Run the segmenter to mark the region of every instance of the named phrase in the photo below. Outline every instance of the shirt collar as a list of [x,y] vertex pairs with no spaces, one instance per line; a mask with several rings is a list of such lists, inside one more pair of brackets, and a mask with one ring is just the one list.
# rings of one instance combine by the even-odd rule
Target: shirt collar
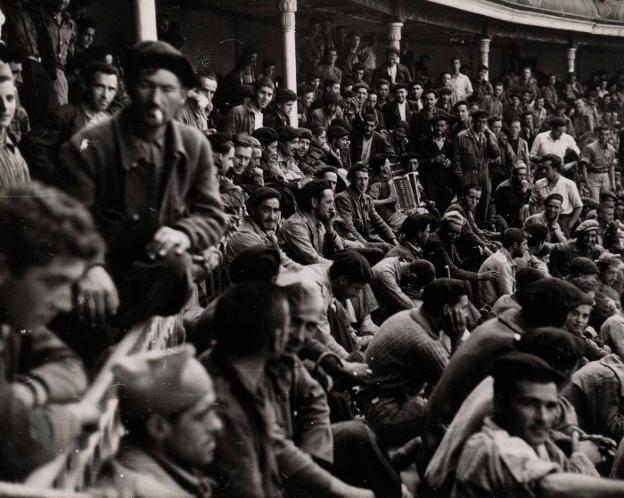
[[[134,160],[134,152],[137,148],[136,142],[140,140],[133,128],[131,123],[130,116],[131,108],[127,108],[120,112],[112,118],[115,131],[120,147],[121,163],[126,170],[130,169],[131,165]],[[182,139],[180,131],[180,126],[172,119],[167,125],[164,133],[162,137],[152,142],[163,151],[166,142],[169,147],[168,153],[183,156],[187,155]]]

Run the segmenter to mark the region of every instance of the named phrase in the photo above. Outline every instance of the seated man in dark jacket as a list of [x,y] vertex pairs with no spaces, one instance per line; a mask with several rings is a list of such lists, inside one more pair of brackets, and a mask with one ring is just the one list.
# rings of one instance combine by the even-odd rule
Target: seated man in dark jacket
[[86,88],[82,101],[76,104],[72,103],[64,105],[52,111],[46,120],[38,124],[22,141],[21,147],[28,164],[32,178],[53,184],[58,180],[59,158],[59,152],[61,145],[68,141],[74,134],[82,129],[105,121],[110,117],[109,108],[116,95],[119,81],[119,73],[115,67],[101,62],[94,62],[85,68],[81,73]]
[[5,190],[0,197],[0,367],[0,480],[21,480],[37,467],[54,458],[75,442],[84,424],[96,422],[98,409],[87,402],[75,403],[87,388],[87,379],[80,361],[70,349],[45,327],[57,313],[71,308],[72,287],[88,267],[103,251],[103,244],[88,213],[79,203],[58,191],[35,184]]
[[[336,196],[336,208],[343,221],[346,232],[344,238],[357,241],[367,246],[380,247],[387,252],[393,246],[399,244],[392,230],[376,211],[371,198],[367,193],[369,175],[366,166],[354,166],[349,170],[348,177],[351,184],[347,189]],[[377,237],[373,236],[371,229],[375,229]],[[385,242],[380,241],[380,237]]]

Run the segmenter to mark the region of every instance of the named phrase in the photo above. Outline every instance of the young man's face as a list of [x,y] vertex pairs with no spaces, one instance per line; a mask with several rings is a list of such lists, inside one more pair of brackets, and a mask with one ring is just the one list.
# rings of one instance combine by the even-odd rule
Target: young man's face
[[526,168],[516,168],[518,169],[514,169],[513,174],[514,177],[518,183],[520,183],[527,180],[528,177]]
[[252,158],[253,166],[259,168],[257,167],[261,167],[261,163],[263,154],[262,148],[258,147],[254,147],[253,150],[252,154]]
[[355,190],[360,194],[365,193],[367,189],[369,181],[369,176],[367,172],[363,171],[355,172],[353,183]]
[[299,142],[298,138],[294,138],[296,139],[286,141],[280,143],[282,151],[286,157],[294,157],[295,153],[299,146]]
[[559,414],[558,390],[555,383],[539,383],[526,380],[519,380],[515,386],[515,390],[506,407],[496,407],[502,411],[502,417],[504,421],[504,428],[513,436],[519,437],[533,447],[537,447],[545,443],[549,437],[549,432],[552,428]]
[[297,152],[300,157],[304,157],[307,153],[310,147],[310,140],[307,138],[300,138],[299,141],[299,145],[298,152]]
[[463,195],[464,205],[470,210],[474,210],[477,206],[481,198],[482,193],[481,190],[474,189],[470,189],[467,193]]
[[302,100],[303,105],[305,108],[309,108],[312,104],[314,100],[314,93],[310,92],[303,95]]
[[540,170],[545,178],[549,181],[554,181],[558,177],[559,173],[558,169],[553,167],[551,163],[547,162],[540,167]]
[[233,165],[234,173],[237,175],[241,175],[245,170],[249,164],[251,160],[252,154],[252,147],[236,146],[234,154]]
[[354,72],[354,77],[356,81],[362,81],[364,77],[365,71],[364,69],[359,69],[355,71]]
[[377,123],[374,121],[366,121],[364,124],[364,135],[366,138],[370,138],[373,134],[377,127]]
[[473,120],[473,125],[475,132],[481,133],[480,132],[484,131],[487,125],[487,118],[483,117],[477,117],[477,118]]
[[412,99],[416,100],[420,100],[423,92],[423,88],[422,85],[418,84],[414,84],[411,88],[411,95]]
[[502,130],[502,121],[494,121],[490,126],[491,131],[497,136],[499,136]]
[[544,100],[542,97],[538,97],[535,101],[535,106],[534,108],[538,110],[543,108],[544,106]]
[[561,202],[557,199],[551,199],[545,206],[545,215],[548,220],[553,221],[557,219],[561,211]]
[[479,70],[479,79],[482,81],[486,79],[488,71],[486,70]]
[[317,218],[322,221],[329,221],[333,217],[335,213],[334,198],[334,192],[330,189],[326,189],[318,199],[313,199],[314,213]]
[[209,465],[213,460],[216,447],[216,437],[223,427],[221,420],[216,412],[216,397],[211,382],[206,395],[194,405],[172,420],[168,420],[168,436],[162,441],[166,455],[174,461],[197,468]]
[[609,129],[604,129],[600,131],[599,136],[599,143],[604,146],[608,141],[610,137],[611,133]]
[[273,141],[273,142],[266,144],[263,149],[263,156],[267,161],[267,162],[271,163],[277,160],[277,146],[278,142],[277,141]]
[[494,95],[497,97],[501,96],[504,90],[504,89],[503,85],[496,85],[494,88]]
[[32,329],[46,325],[60,312],[69,312],[72,308],[72,287],[85,271],[86,263],[76,258],[55,257],[46,266],[34,266],[27,269],[24,274],[18,276],[10,274],[8,270],[0,273],[0,297],[7,323],[15,330]]
[[13,118],[16,107],[16,92],[17,92],[14,81],[11,79],[0,83],[0,129],[8,128]]
[[564,132],[564,126],[554,126],[551,130],[551,134],[553,138],[553,139],[557,140],[557,139],[561,138]]
[[273,89],[269,87],[262,87],[257,90],[256,95],[256,103],[260,109],[266,109],[270,103],[273,97]]
[[609,286],[613,286],[617,281],[619,275],[619,271],[616,266],[610,265],[602,270],[600,274],[600,279],[602,283]]
[[107,111],[114,99],[117,92],[118,84],[117,76],[113,74],[107,74],[100,72],[96,72],[93,77],[91,84],[87,89],[87,93],[85,97],[88,104],[91,108],[99,112],[103,112]]
[[461,61],[458,59],[454,59],[452,62],[452,67],[454,72],[457,73],[460,71],[461,65]]
[[367,101],[372,107],[376,106],[378,99],[378,97],[376,93],[372,93],[367,96]]
[[323,174],[322,179],[328,181],[330,184],[333,192],[335,192],[337,184],[338,178],[337,174],[333,172],[329,171]]
[[185,93],[177,76],[172,72],[165,69],[159,69],[154,72],[143,71],[135,87],[132,105],[137,112],[135,114],[146,128],[157,128],[165,125],[173,119],[185,100]]
[[197,90],[199,91],[207,98],[208,102],[212,102],[212,101],[217,90],[217,81],[211,78],[205,77],[200,77],[200,84]]
[[331,50],[329,53],[329,61],[332,65],[333,64],[336,62],[337,58],[337,53],[335,50]]
[[263,201],[258,207],[253,217],[255,222],[267,231],[275,230],[277,227],[281,218],[281,214],[279,200],[276,198],[271,198]]
[[367,88],[361,88],[360,86],[356,92],[355,97],[362,103],[366,101],[368,92],[366,89]]
[[442,76],[442,85],[450,88],[452,79],[451,74],[447,73],[444,73]]
[[445,121],[440,120],[434,123],[433,127],[435,135],[438,137],[441,137],[446,135],[448,128],[448,123]]
[[434,108],[437,100],[435,94],[431,93],[425,93],[422,99],[423,106],[426,110],[430,110]]
[[81,47],[87,50],[91,46],[94,40],[95,36],[95,29],[91,27],[86,27],[81,33],[78,40]]
[[467,121],[469,117],[469,113],[468,108],[466,105],[461,105],[456,109],[457,116],[460,121],[465,122]]
[[529,80],[531,76],[531,70],[530,68],[527,68],[523,69],[523,77],[525,81]]
[[388,57],[388,61],[389,65],[393,66],[397,64],[399,60],[399,55],[398,55],[395,53],[390,53]]
[[407,95],[407,90],[403,88],[398,88],[395,93],[395,97],[396,101],[400,103],[404,103],[406,101]]
[[598,213],[598,216],[599,220],[607,224],[613,222],[614,220],[614,208],[608,207],[609,206],[604,206],[599,209],[597,215]]
[[582,247],[590,247],[594,246],[597,242],[597,231],[595,230],[585,231],[582,235],[581,234],[578,238]]
[[390,88],[389,90],[389,85],[385,84],[383,84],[378,87],[378,92],[379,96],[382,100],[387,98],[389,94]]
[[512,250],[511,253],[512,257],[517,258],[523,257],[526,252],[527,252],[528,248],[528,243],[526,237],[521,243],[517,243],[512,246]]
[[451,242],[456,240],[461,236],[463,226],[461,224],[453,222],[447,222],[445,230],[447,240],[448,238]]
[[569,311],[566,320],[564,327],[568,330],[580,336],[584,331],[588,324],[591,311],[591,305],[581,304]]
[[285,115],[290,115],[293,110],[295,102],[296,101],[287,101],[289,102],[284,102],[280,104],[278,106],[281,112]]

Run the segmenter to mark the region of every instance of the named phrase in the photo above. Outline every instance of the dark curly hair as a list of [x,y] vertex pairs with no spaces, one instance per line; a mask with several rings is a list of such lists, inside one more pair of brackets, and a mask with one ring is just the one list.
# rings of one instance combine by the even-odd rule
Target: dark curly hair
[[56,257],[69,257],[87,260],[93,260],[104,252],[104,244],[87,209],[76,200],[56,189],[34,182],[27,185],[13,187],[0,191],[0,255],[2,262],[12,274],[18,276],[24,274],[30,267],[46,265]]

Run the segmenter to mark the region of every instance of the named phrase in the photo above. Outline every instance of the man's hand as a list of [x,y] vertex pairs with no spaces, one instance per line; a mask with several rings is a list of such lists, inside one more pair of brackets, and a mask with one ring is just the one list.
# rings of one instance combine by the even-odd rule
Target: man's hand
[[78,283],[77,308],[78,314],[81,320],[89,320],[93,326],[101,325],[109,318],[113,316],[117,312],[119,305],[119,298],[116,287],[107,271],[101,266],[95,266],[88,269]]
[[461,338],[463,334],[466,329],[467,323],[466,318],[463,313],[459,310],[455,309],[451,309],[450,312],[444,315],[444,320],[442,328],[444,332],[452,341]]
[[499,275],[500,274],[496,271],[486,271],[478,274],[478,280],[481,281],[494,281],[498,279]]
[[90,428],[95,429],[98,425],[101,413],[98,407],[90,402],[84,400],[79,402],[64,405],[68,412],[78,419],[83,428]]
[[182,254],[191,248],[191,242],[189,237],[184,232],[165,226],[159,229],[154,236],[152,242],[149,243],[146,249],[150,259],[154,259],[157,257],[165,257],[172,251],[179,255]]
[[330,496],[338,498],[375,498],[375,494],[370,490],[354,487],[347,484],[335,478],[331,481],[330,492]]
[[361,384],[371,376],[372,372],[366,363],[343,361],[341,363],[328,371],[332,377],[338,390],[347,389]]

